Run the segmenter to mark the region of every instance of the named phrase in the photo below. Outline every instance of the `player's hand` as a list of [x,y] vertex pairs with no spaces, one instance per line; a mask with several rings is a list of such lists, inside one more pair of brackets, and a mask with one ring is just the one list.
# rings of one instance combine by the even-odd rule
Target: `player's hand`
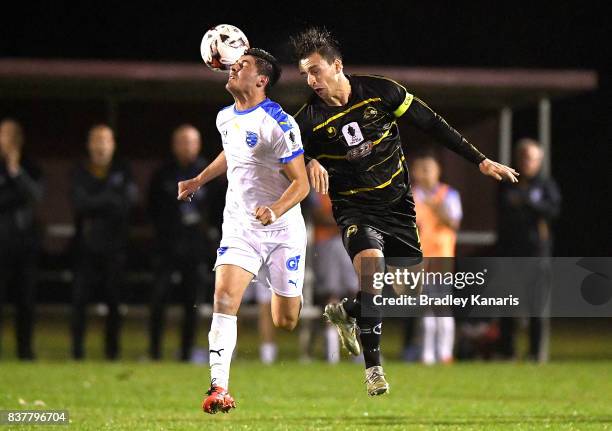
[[329,179],[328,172],[316,159],[312,159],[307,165],[306,167],[308,175],[311,185],[315,190],[317,192],[323,194],[328,194]]
[[480,172],[485,175],[490,176],[494,178],[499,181],[505,180],[514,183],[518,182],[517,176],[519,176],[518,172],[512,168],[497,162],[488,159],[484,159],[479,165]]
[[264,226],[266,226],[276,221],[277,217],[273,210],[269,207],[265,206],[256,207],[255,214],[256,219],[260,221]]
[[199,189],[201,185],[197,178],[187,180],[178,182],[178,194],[177,199],[185,201],[190,202],[194,195]]

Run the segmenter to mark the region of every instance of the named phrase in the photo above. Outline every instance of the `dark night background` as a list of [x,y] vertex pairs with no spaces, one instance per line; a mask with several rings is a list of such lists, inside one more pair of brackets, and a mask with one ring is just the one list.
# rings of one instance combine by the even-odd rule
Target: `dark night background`
[[[552,171],[564,194],[563,215],[557,225],[556,256],[610,256],[612,203],[608,194],[612,189],[609,163],[612,159],[612,128],[610,124],[610,22],[602,3],[545,3],[490,2],[483,6],[478,2],[428,3],[388,2],[216,2],[189,6],[179,3],[161,5],[151,2],[144,6],[126,2],[82,3],[69,7],[53,1],[41,6],[21,4],[18,10],[4,10],[0,31],[0,56],[23,58],[72,58],[199,62],[199,41],[206,29],[218,23],[229,23],[240,27],[249,37],[251,45],[264,47],[276,54],[286,63],[291,61],[287,42],[288,36],[310,24],[325,25],[335,33],[342,44],[346,64],[512,68],[595,69],[599,74],[599,91],[555,101],[552,106]],[[532,109],[516,110],[514,118],[514,140],[526,135],[537,136],[536,112]]]

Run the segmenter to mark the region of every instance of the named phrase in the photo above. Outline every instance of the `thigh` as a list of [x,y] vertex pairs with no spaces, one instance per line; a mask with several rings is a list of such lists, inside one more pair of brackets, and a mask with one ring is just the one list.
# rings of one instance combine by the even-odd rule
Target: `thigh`
[[344,226],[342,232],[342,242],[353,264],[357,255],[366,250],[379,250],[381,256],[384,249],[384,238],[382,233],[377,229],[369,225],[357,224],[349,224],[351,225]]
[[220,265],[231,265],[240,267],[251,274],[253,277],[257,275],[263,262],[261,250],[261,242],[260,233],[252,231],[225,228],[229,233],[224,230],[224,234],[217,252],[217,257],[214,267],[215,271]]
[[302,296],[288,297],[279,295],[272,291],[271,304],[271,313],[274,321],[284,320],[297,321],[302,305]]
[[246,289],[253,278],[253,274],[240,266],[229,264],[220,264],[215,271],[215,285],[214,312],[232,315],[236,315],[238,311],[243,294]]

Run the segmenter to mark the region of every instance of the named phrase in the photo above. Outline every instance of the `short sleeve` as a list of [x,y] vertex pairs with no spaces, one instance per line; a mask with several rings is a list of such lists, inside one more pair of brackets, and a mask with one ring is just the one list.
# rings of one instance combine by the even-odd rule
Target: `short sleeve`
[[286,115],[286,118],[282,121],[278,122],[273,135],[273,147],[272,149],[276,158],[283,164],[287,163],[304,152],[299,128],[293,117]]

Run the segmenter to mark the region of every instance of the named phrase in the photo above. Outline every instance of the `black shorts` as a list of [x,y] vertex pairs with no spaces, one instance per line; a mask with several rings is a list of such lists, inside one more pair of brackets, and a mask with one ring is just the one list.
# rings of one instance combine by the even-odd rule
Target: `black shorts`
[[378,249],[382,251],[388,264],[392,264],[392,258],[399,258],[405,267],[407,261],[411,264],[417,264],[421,262],[423,257],[416,222],[415,204],[412,195],[409,191],[394,202],[375,209],[358,206],[352,206],[347,203],[333,205],[334,215],[342,233],[344,246],[352,260],[360,252],[367,249]]

